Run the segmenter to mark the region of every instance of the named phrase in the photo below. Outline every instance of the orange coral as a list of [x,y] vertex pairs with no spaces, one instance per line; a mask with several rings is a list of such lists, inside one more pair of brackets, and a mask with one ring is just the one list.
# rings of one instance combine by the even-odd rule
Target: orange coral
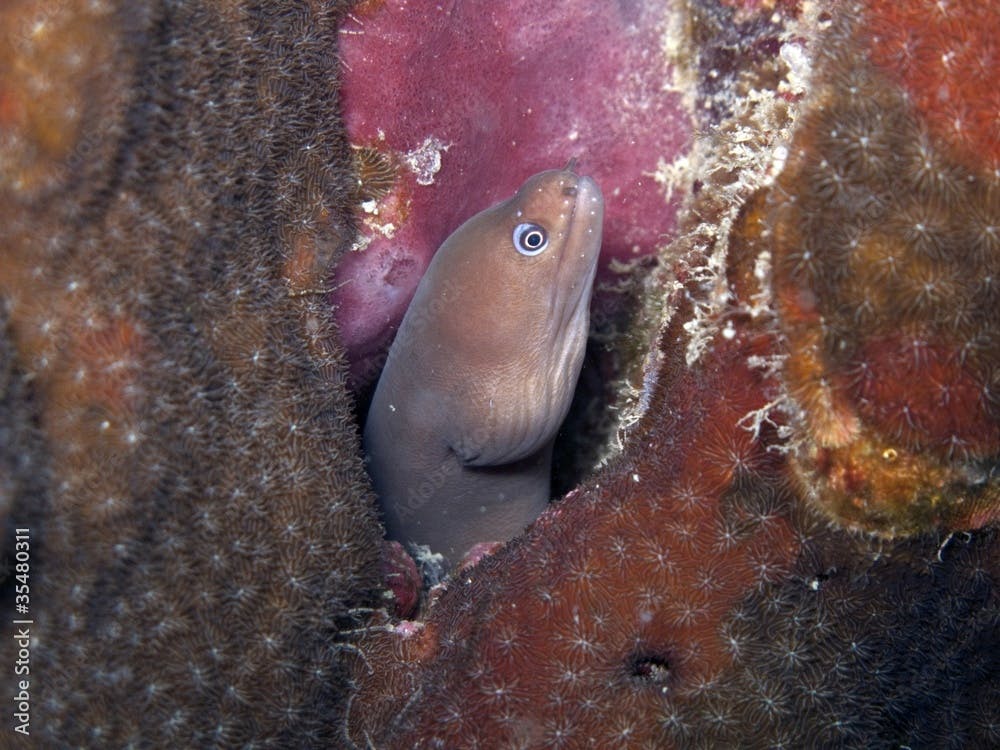
[[15,188],[24,198],[39,190],[51,190],[67,180],[80,179],[104,140],[90,130],[96,110],[117,110],[128,90],[110,86],[103,74],[108,66],[119,67],[119,75],[127,74],[129,66],[121,51],[116,31],[122,19],[111,6],[72,1],[53,6],[24,0],[5,4],[0,11],[0,26],[4,42],[0,47],[0,122],[6,133],[5,168],[0,180],[0,188]]
[[[941,132],[944,121],[929,101],[959,101],[978,117],[993,105],[994,89],[966,70],[977,55],[991,56],[1000,16],[979,11],[980,3],[909,3],[901,6],[878,4],[841,15],[821,47],[812,97],[787,166],[772,194],[775,210],[774,290],[789,354],[784,376],[808,434],[796,456],[805,484],[814,488],[821,503],[846,522],[889,534],[943,525],[959,528],[1000,516],[1000,488],[989,472],[1000,456],[1000,251],[1000,183],[977,139],[997,140],[990,132],[968,130],[963,153],[953,131]],[[921,47],[935,39],[949,49],[975,45],[984,38],[983,25],[991,40],[953,64],[940,64],[941,46]],[[883,68],[892,61],[910,92],[903,93]],[[877,34],[856,34],[870,11]],[[866,42],[871,42],[874,65],[865,62]],[[902,29],[890,40],[882,33],[889,27]],[[899,43],[910,51],[905,59],[896,54]],[[968,149],[981,154],[969,162]]]
[[942,2],[927,0],[904,0],[890,3],[870,3],[865,10],[872,30],[862,35],[872,62],[890,74],[908,93],[917,111],[935,137],[953,148],[953,155],[967,167],[975,169],[985,162],[994,168],[1000,165],[1000,92],[995,85],[996,72],[1000,64],[1000,14],[994,4],[969,0],[949,0]]

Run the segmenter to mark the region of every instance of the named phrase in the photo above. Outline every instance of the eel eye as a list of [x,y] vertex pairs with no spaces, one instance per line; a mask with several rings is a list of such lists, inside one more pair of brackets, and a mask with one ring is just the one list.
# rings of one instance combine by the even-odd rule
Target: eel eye
[[536,256],[545,250],[548,244],[548,237],[546,231],[542,226],[532,223],[521,223],[515,227],[513,234],[513,243],[518,252],[527,256]]

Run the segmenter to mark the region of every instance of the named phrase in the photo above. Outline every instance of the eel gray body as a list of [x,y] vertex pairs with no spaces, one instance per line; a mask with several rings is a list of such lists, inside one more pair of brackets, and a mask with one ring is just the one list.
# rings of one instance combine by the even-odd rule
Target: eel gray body
[[472,217],[449,236],[434,256],[401,323],[369,409],[363,437],[370,471],[390,539],[426,545],[454,564],[477,542],[505,541],[520,533],[549,502],[552,443],[571,403],[582,362],[588,329],[590,295],[601,243],[603,199],[594,180],[574,174],[572,161],[564,170],[549,170],[529,178],[513,197]]

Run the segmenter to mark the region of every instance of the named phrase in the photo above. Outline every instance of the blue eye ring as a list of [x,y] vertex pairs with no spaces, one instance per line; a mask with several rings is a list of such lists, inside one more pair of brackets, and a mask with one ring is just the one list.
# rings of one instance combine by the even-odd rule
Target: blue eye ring
[[544,227],[534,223],[521,223],[516,226],[513,232],[513,244],[519,253],[526,256],[535,256],[543,252],[548,247],[548,236]]

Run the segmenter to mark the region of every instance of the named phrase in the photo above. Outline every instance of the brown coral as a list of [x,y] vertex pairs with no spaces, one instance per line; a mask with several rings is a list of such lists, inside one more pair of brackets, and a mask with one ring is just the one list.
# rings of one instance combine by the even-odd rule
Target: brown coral
[[[339,4],[123,4],[25,2],[5,6],[0,108],[4,241],[0,288],[6,308],[3,356],[4,504],[10,523],[32,528],[32,737],[50,746],[324,746],[335,736],[343,696],[342,649],[330,643],[339,619],[377,588],[379,530],[357,454],[358,440],[323,297],[329,265],[349,235],[350,157],[334,111],[337,74],[331,54]],[[12,665],[10,637],[4,637],[1,659]]]

